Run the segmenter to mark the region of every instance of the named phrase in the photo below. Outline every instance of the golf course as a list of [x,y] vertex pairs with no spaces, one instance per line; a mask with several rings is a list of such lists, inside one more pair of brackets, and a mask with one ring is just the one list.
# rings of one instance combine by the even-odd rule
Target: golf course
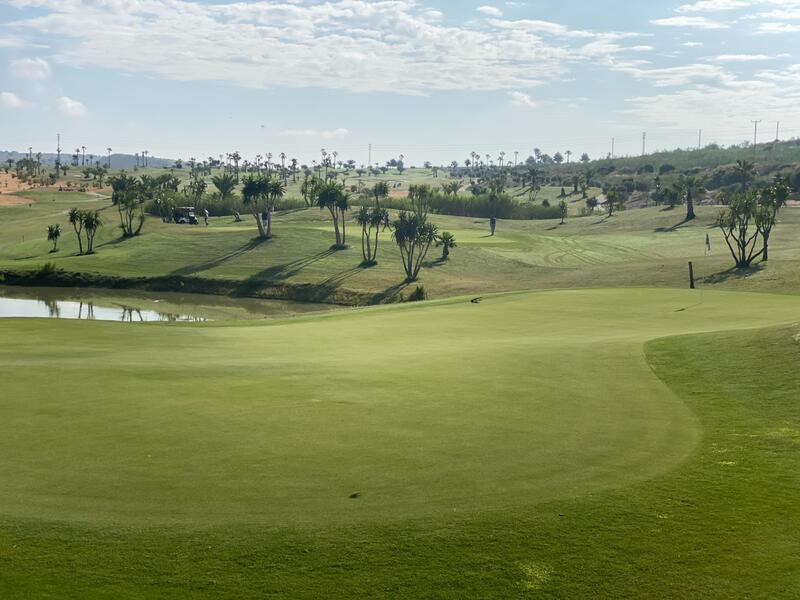
[[[198,315],[187,322],[122,323],[97,320],[0,318],[0,588],[17,597],[221,597],[256,598],[383,597],[792,597],[799,583],[800,521],[794,508],[800,491],[800,376],[799,217],[794,208],[783,209],[768,263],[743,271],[733,269],[714,219],[719,208],[703,206],[689,223],[675,210],[652,208],[558,220],[499,222],[494,237],[482,219],[431,214],[438,227],[453,232],[458,243],[446,262],[432,249],[417,282],[404,282],[398,248],[389,232],[382,233],[378,265],[364,268],[357,245],[334,252],[330,220],[317,208],[276,211],[273,238],[259,243],[252,221],[216,216],[206,225],[182,226],[149,218],[141,235],[122,240],[112,227],[99,229],[94,253],[80,255],[65,218],[76,204],[114,217],[107,195],[30,190],[0,209],[0,268],[7,283],[47,285],[49,297]],[[4,285],[2,297],[45,298],[43,289]],[[56,250],[41,234],[46,224],[62,220],[65,230]],[[416,286],[424,286],[430,301],[403,302]],[[688,260],[696,264],[698,289],[688,289]],[[326,304],[297,303],[299,293]]]

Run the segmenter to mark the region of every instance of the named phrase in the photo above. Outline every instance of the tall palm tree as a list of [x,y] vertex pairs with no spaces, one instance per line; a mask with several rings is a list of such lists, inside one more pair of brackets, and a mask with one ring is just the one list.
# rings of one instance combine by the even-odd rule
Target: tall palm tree
[[733,170],[739,175],[741,183],[741,188],[742,192],[746,191],[749,183],[754,179],[757,172],[754,164],[746,160],[737,160]]
[[237,183],[239,180],[239,163],[241,160],[241,156],[238,151],[234,151],[231,155],[231,159],[234,163],[235,174]]
[[68,219],[75,231],[78,240],[79,248],[79,254],[83,254],[83,250],[82,231],[84,222],[83,221],[83,212],[77,208],[72,208],[69,212]]
[[694,195],[701,192],[701,190],[695,177],[686,177],[681,181],[685,196],[687,209],[685,221],[693,220],[696,217],[694,209]]
[[332,182],[327,182],[318,187],[316,195],[316,202],[320,209],[327,209],[331,216],[334,227],[335,235],[335,242],[334,249],[344,249],[344,238],[339,228],[340,219],[348,207],[348,198],[345,192],[342,185]]
[[259,237],[263,239],[267,238],[261,213],[261,202],[266,196],[266,191],[265,180],[260,176],[249,175],[243,179],[242,194],[242,198],[244,203],[251,211],[257,224]]
[[110,169],[111,167],[111,156],[112,148],[108,147],[107,150],[108,155],[107,164],[107,168]]

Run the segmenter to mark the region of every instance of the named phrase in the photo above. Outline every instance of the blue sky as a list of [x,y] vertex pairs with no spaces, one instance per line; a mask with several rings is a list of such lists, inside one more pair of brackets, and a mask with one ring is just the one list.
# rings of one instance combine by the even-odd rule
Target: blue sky
[[54,150],[57,132],[65,149],[84,145],[99,155],[109,146],[122,153],[148,149],[152,155],[199,158],[237,150],[246,156],[285,153],[306,163],[324,148],[361,163],[367,161],[367,144],[374,144],[373,162],[405,154],[408,163],[463,161],[471,152],[528,156],[534,148],[604,157],[615,137],[617,154],[639,154],[645,130],[648,150],[692,146],[701,127],[704,142],[736,143],[752,137],[751,119],[762,119],[760,140],[775,138],[776,121],[781,121],[781,137],[800,137],[800,0],[578,1],[310,0],[0,0],[0,149]]

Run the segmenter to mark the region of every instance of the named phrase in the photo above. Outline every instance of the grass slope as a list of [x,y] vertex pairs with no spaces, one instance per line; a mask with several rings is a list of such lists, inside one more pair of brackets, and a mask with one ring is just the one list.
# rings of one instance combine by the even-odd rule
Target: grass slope
[[[798,417],[791,390],[797,390],[797,343],[791,333],[740,331],[795,321],[800,304],[790,296],[658,290],[596,290],[497,295],[477,305],[461,300],[252,325],[151,326],[11,320],[0,323],[0,336],[16,341],[0,348],[0,375],[5,383],[0,412],[0,589],[24,594],[128,597],[206,595],[249,597],[385,596],[428,597],[547,595],[729,596],[739,590],[786,596],[798,582],[789,567],[798,552],[792,497],[797,493]],[[654,338],[722,329],[740,332],[649,342],[647,361],[642,347]],[[742,370],[738,355],[755,356],[752,370]]]
[[[275,239],[255,245],[252,218],[235,225],[230,218],[212,219],[211,228],[179,226],[148,219],[142,236],[123,241],[118,236],[116,211],[104,200],[78,193],[31,193],[31,206],[0,207],[0,269],[34,269],[49,261],[63,270],[129,277],[168,275],[239,282],[246,292],[257,294],[262,286],[310,284],[334,292],[351,290],[370,297],[400,291],[403,278],[399,255],[387,232],[383,237],[378,267],[361,269],[360,235],[354,223],[348,223],[350,250],[332,253],[333,232],[325,213],[315,209],[284,212],[275,217]],[[433,297],[535,288],[632,286],[660,286],[683,287],[687,286],[687,260],[693,260],[705,286],[795,293],[800,287],[800,209],[784,209],[772,240],[770,265],[742,272],[729,269],[732,262],[719,232],[712,224],[718,209],[702,206],[697,220],[682,225],[682,210],[642,209],[619,213],[610,218],[599,216],[569,219],[563,226],[558,221],[500,222],[497,237],[489,237],[485,220],[432,215],[440,230],[454,231],[458,244],[447,263],[438,262],[438,250],[432,249],[420,279]],[[102,208],[107,224],[98,237],[95,256],[76,256],[77,244],[65,216],[71,206]],[[61,223],[63,231],[59,252],[51,254],[45,233],[49,223]],[[703,257],[705,234],[711,235],[713,252],[709,258]]]

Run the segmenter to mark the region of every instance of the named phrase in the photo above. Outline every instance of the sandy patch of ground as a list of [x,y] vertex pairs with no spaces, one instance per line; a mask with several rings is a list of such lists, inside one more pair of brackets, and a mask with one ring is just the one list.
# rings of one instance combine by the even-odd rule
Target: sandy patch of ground
[[15,177],[13,173],[5,173],[4,171],[0,171],[0,194],[4,195],[7,194],[12,194],[29,189],[31,189],[29,185],[23,183]]

